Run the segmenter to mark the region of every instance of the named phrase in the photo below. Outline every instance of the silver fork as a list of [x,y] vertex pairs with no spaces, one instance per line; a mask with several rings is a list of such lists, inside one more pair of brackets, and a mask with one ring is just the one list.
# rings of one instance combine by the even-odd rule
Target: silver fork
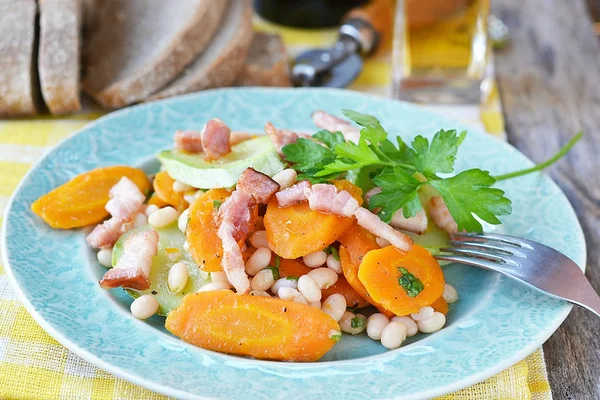
[[551,296],[579,305],[591,311],[600,317],[600,298],[576,263],[561,253],[549,247],[530,240],[499,234],[476,234],[458,233],[451,236],[450,247],[439,249],[443,253],[450,253],[436,255],[436,259],[449,261],[496,271]]

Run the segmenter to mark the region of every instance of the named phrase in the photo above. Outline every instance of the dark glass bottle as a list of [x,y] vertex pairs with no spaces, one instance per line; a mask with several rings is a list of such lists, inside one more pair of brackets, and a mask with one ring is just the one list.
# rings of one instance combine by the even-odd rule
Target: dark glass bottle
[[368,0],[254,0],[254,7],[256,12],[265,19],[278,24],[303,28],[315,28],[334,27],[339,25],[342,18],[348,11],[355,7],[365,4]]

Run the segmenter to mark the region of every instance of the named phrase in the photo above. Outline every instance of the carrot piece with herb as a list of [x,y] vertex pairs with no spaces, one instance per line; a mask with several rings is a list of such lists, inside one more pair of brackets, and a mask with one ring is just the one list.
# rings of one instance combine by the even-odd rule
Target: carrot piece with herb
[[353,218],[342,217],[317,211],[311,210],[307,202],[301,203],[286,207],[279,207],[277,200],[273,199],[268,204],[266,213],[263,220],[268,240],[273,251],[280,256],[287,259],[294,259],[325,248],[332,243],[352,225]]
[[415,244],[409,252],[403,252],[392,246],[370,251],[365,255],[359,267],[358,278],[374,301],[380,304],[386,309],[400,316],[418,312],[420,308],[432,305],[443,294],[444,284],[444,277],[438,262],[426,249]]
[[276,298],[235,294],[230,291],[214,291],[191,294],[184,297],[181,306],[168,315],[165,326],[172,333],[185,341],[209,350],[264,359],[287,361],[317,361],[340,339],[340,328],[337,322],[320,310],[314,307]]
[[186,230],[186,236],[192,258],[197,265],[203,270],[207,272],[213,272],[222,271],[221,262],[223,254],[222,242],[217,235],[219,224],[217,216],[219,206],[230,196],[231,191],[224,189],[210,189],[192,203],[189,213],[189,219]]
[[147,193],[150,187],[150,183],[144,172],[140,169],[126,166],[111,166],[97,169],[81,174],[36,200],[31,206],[31,210],[53,228],[58,229],[67,229],[76,228],[91,224],[99,223],[110,214],[104,208],[109,199],[109,191],[122,177],[126,177],[133,181],[143,193]]
[[183,192],[174,192],[173,187],[174,179],[170,177],[166,171],[159,171],[156,175],[153,182],[154,191],[156,196],[165,203],[174,207],[180,212],[188,208],[188,203],[185,201]]

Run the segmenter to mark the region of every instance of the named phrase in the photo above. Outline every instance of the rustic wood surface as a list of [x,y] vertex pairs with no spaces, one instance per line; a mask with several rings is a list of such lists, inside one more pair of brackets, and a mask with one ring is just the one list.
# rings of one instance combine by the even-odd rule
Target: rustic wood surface
[[[496,54],[497,77],[506,117],[508,140],[535,161],[545,160],[578,131],[585,131],[585,137],[568,156],[548,171],[565,192],[576,211],[586,236],[588,256],[587,275],[595,289],[600,292],[600,43],[594,35],[589,11],[584,0],[493,0],[493,10],[510,28],[512,38],[511,45]],[[555,399],[600,399],[600,320],[591,313],[576,307],[561,327],[544,346],[549,376]]]

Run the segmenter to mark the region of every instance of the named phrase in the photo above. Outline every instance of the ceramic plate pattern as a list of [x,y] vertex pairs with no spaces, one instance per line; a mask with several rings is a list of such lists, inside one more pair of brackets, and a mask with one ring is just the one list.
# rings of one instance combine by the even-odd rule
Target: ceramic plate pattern
[[[100,166],[123,164],[156,168],[152,158],[159,150],[171,147],[175,129],[199,129],[208,118],[220,117],[234,129],[261,132],[266,120],[278,126],[306,132],[316,131],[309,116],[313,110],[322,109],[339,114],[341,109],[348,108],[376,115],[388,131],[406,139],[418,134],[431,135],[441,128],[461,128],[460,124],[454,123],[409,104],[342,90],[296,89],[221,89],[142,105],[118,111],[96,121],[60,144],[35,166],[23,180],[10,202],[4,222],[3,251],[4,263],[30,313],[57,340],[85,359],[114,374],[155,391],[180,398],[257,399],[301,399],[345,398],[393,399],[426,398],[454,391],[482,380],[508,367],[528,355],[554,332],[572,308],[568,304],[544,296],[494,273],[460,266],[447,267],[447,279],[458,288],[461,300],[451,307],[447,327],[434,335],[423,335],[396,351],[387,351],[366,337],[345,339],[320,363],[282,363],[252,360],[215,353],[188,345],[160,329],[161,320],[157,318],[147,323],[132,318],[128,310],[129,299],[119,291],[108,292],[99,288],[97,282],[103,271],[86,245],[83,231],[60,231],[49,228],[30,211],[30,204],[40,196],[78,174]],[[582,231],[572,208],[559,188],[544,175],[536,174],[499,184],[513,201],[513,214],[503,219],[505,232],[538,241],[564,252],[583,268],[585,264],[585,245]],[[479,167],[500,174],[531,165],[531,161],[509,145],[484,134],[470,131],[458,154],[457,170]]]

